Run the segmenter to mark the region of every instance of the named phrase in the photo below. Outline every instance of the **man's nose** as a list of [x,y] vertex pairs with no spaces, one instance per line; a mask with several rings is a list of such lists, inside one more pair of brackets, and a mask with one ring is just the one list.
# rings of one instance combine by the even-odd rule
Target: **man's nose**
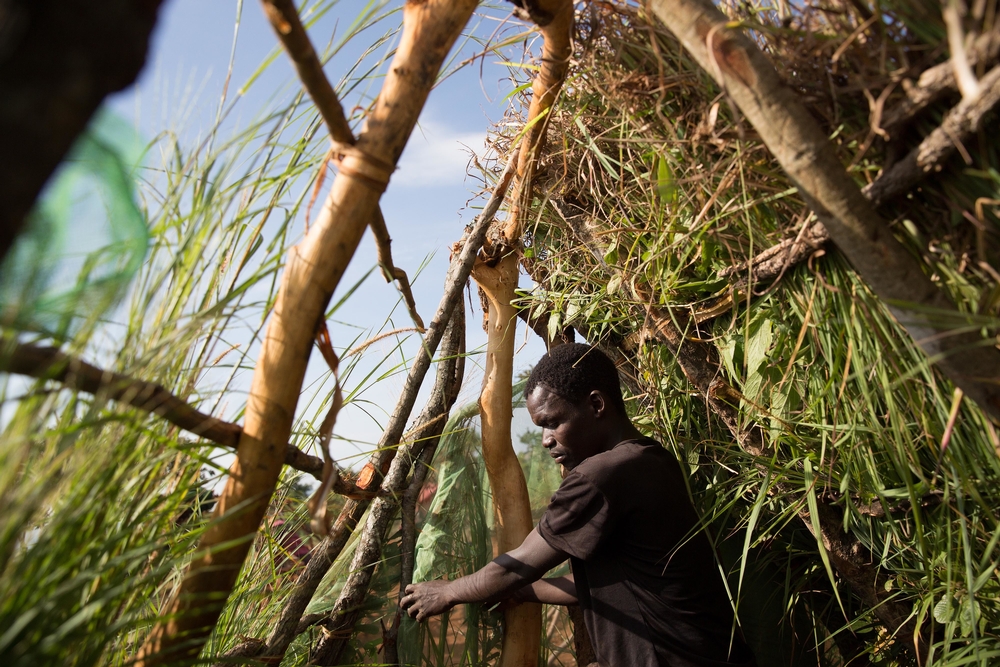
[[542,428],[542,444],[544,448],[549,449],[555,445],[556,441],[552,432],[548,429]]

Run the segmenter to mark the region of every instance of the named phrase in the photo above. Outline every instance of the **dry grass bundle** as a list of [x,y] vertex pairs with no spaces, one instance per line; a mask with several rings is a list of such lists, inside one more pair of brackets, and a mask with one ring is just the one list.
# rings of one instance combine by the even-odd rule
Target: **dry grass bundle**
[[[551,338],[569,325],[618,355],[633,386],[637,417],[691,466],[691,491],[715,532],[742,622],[762,660],[841,664],[852,658],[900,664],[987,662],[1000,651],[1000,581],[995,574],[1000,474],[995,428],[976,406],[962,399],[833,247],[792,183],[710,75],[696,65],[666,28],[627,5],[593,4],[579,15],[574,63],[550,125],[550,145],[536,179],[523,265],[539,286],[520,302]],[[722,3],[722,8],[751,35],[830,137],[841,163],[861,187],[888,173],[935,130],[961,98],[948,62],[946,31],[938,3],[843,2],[815,4]],[[931,168],[934,177],[879,198],[883,218],[963,312],[973,313],[987,345],[997,326],[996,215],[1000,184],[997,140],[981,125]],[[965,18],[969,59],[984,82],[996,61],[996,3],[978,3]],[[772,633],[779,621],[789,640],[775,648]]]

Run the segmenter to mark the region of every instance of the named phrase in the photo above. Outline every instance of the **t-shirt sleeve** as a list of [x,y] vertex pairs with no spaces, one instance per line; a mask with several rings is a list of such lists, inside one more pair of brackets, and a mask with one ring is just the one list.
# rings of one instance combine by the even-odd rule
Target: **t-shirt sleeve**
[[587,560],[595,553],[612,528],[613,518],[611,508],[605,495],[584,475],[570,472],[552,498],[538,525],[538,532],[552,547],[581,560]]

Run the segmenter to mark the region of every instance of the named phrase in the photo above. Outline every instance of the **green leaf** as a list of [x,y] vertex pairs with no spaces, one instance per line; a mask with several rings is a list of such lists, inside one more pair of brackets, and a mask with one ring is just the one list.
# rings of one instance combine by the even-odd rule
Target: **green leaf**
[[547,328],[547,334],[550,341],[555,340],[560,330],[561,318],[561,311],[555,310],[550,313]]
[[772,323],[770,319],[764,319],[752,330],[747,342],[746,353],[747,377],[744,387],[744,394],[749,398],[755,401],[759,399],[763,376],[761,371],[767,359],[767,354],[771,346],[773,335]]
[[677,196],[677,190],[675,180],[672,172],[666,160],[660,157],[657,162],[657,174],[656,189],[661,202],[672,203],[676,202]]
[[842,612],[846,615],[843,604],[840,598],[836,580],[833,572],[828,553],[822,538],[822,530],[820,526],[812,463],[807,457],[804,461],[804,474],[807,491],[806,495],[813,532],[816,537],[816,542],[819,554],[826,570],[835,596]]
[[615,294],[621,286],[622,278],[621,274],[617,274],[611,277],[608,282],[606,290],[609,295]]
[[962,636],[967,637],[972,634],[975,625],[980,615],[979,603],[971,596],[962,602],[959,618]]
[[941,624],[947,624],[951,619],[952,614],[951,605],[951,596],[946,593],[933,608],[933,615],[936,621]]

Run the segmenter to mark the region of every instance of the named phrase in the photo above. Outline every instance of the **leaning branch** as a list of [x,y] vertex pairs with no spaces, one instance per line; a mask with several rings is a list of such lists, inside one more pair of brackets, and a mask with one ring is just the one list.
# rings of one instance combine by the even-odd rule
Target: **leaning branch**
[[[334,142],[347,146],[353,146],[356,141],[336,93],[324,72],[322,64],[302,23],[292,0],[262,0],[264,12],[293,63],[305,89],[316,106]],[[422,332],[425,326],[417,311],[407,273],[394,265],[391,252],[391,241],[380,207],[370,223],[376,243],[379,264],[386,282],[396,281],[412,320]]]
[[[452,258],[446,278],[444,292],[437,311],[424,338],[423,344],[409,372],[399,399],[376,450],[366,465],[362,475],[364,488],[377,488],[376,470],[381,474],[387,470],[416,401],[417,394],[448,322],[461,301],[463,291],[478,253],[484,242],[487,231],[505,197],[511,182],[517,158],[516,151],[501,174],[490,199]],[[341,513],[332,532],[317,548],[315,554],[301,574],[267,642],[266,656],[280,658],[300,631],[302,616],[316,589],[329,568],[339,556],[361,518],[369,507],[370,501],[359,499],[348,501]]]
[[[982,127],[984,118],[1000,103],[1000,65],[992,69],[979,83],[980,94],[974,99],[961,101],[946,114],[941,124],[903,159],[884,172],[874,181],[860,191],[876,207],[907,192],[930,174],[940,170],[945,161],[949,158]],[[813,220],[793,239],[786,239],[759,254],[742,266],[729,268],[719,273],[723,277],[752,268],[754,282],[764,283],[773,281],[789,268],[804,261],[830,240],[830,234],[821,222]]]
[[442,358],[439,362],[434,384],[424,409],[416,421],[419,426],[413,436],[412,442],[396,454],[381,486],[384,495],[373,502],[350,567],[350,574],[328,618],[321,624],[325,629],[309,654],[314,665],[337,665],[359,618],[364,600],[368,594],[372,577],[381,558],[387,532],[399,509],[399,497],[403,493],[410,470],[425,448],[435,448],[448,420],[448,416],[458,396],[464,375],[464,359],[461,355],[465,333],[464,309],[455,308],[442,343]]
[[[56,348],[35,346],[30,344],[17,344],[0,359],[0,371],[62,383],[67,389],[86,392],[154,414],[168,422],[199,437],[224,447],[236,449],[242,430],[239,425],[216,418],[201,412],[157,383],[148,382],[103,369],[63,353]],[[308,454],[289,442],[286,448],[284,464],[321,480],[323,466],[323,459]],[[356,485],[353,481],[338,477],[332,487],[334,492],[349,497],[374,498],[374,493]]]
[[754,42],[741,32],[728,27],[728,19],[708,0],[651,0],[652,9],[702,67],[712,75],[754,127],[773,154],[859,275],[868,283],[940,371],[993,418],[1000,418],[1000,386],[994,381],[1000,374],[1000,351],[983,345],[977,331],[941,333],[941,316],[962,322],[965,318],[946,295],[924,273],[922,265],[893,235],[889,228],[844,169],[829,139],[792,91],[782,83],[776,71]]
[[[890,112],[884,115],[880,124],[882,130],[890,136],[894,135],[907,123],[923,110],[949,93],[958,89],[951,60],[929,68],[922,73],[915,84],[907,90],[905,98]],[[990,31],[978,37],[966,53],[970,66],[976,66],[983,63],[990,67],[1000,56],[1000,23]]]

